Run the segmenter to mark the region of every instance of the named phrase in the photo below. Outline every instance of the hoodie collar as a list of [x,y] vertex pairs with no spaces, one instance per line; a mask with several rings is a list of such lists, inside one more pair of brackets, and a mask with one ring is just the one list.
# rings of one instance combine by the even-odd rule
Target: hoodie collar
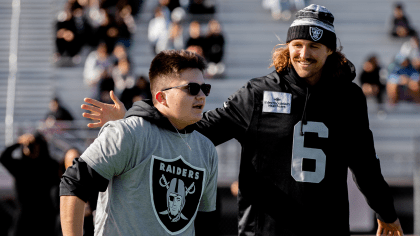
[[[133,116],[141,117],[146,120],[162,128],[176,133],[177,131],[175,128],[165,116],[160,113],[158,109],[154,106],[152,100],[148,99],[143,100],[135,102],[131,108],[127,111],[124,117],[125,118],[127,118]],[[190,133],[194,131],[194,129],[192,125],[190,125],[183,129],[184,130],[179,130],[180,134],[182,132]]]

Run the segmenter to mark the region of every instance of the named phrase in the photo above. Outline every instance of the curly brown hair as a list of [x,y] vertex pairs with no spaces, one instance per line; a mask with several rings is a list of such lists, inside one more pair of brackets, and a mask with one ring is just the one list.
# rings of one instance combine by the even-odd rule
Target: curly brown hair
[[[341,54],[342,46],[336,48],[338,49],[330,55],[327,59],[324,66],[324,70],[330,71],[332,77],[337,78],[344,74],[346,69],[345,67],[348,61],[348,60],[342,52]],[[289,43],[284,44],[277,44],[273,50],[272,57],[272,62],[270,66],[275,68],[278,73],[284,72],[288,67],[292,67],[290,56],[289,48],[288,47]]]

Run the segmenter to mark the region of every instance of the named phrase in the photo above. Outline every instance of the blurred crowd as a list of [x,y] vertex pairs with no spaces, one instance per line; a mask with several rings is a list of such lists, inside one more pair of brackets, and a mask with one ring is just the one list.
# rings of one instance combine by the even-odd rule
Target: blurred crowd
[[[133,42],[132,38],[136,31],[136,18],[140,13],[142,1],[128,0],[68,0],[57,16],[56,29],[56,52],[54,56],[54,62],[58,66],[74,66],[83,63],[83,82],[91,91],[91,97],[105,103],[112,103],[109,91],[114,91],[117,97],[125,104],[127,109],[131,108],[132,103],[138,100],[151,98],[147,76],[135,74],[135,66],[131,56]],[[148,24],[147,38],[150,44],[150,51],[153,56],[163,50],[170,49],[185,49],[197,52],[207,60],[208,66],[206,73],[206,78],[219,77],[224,73],[225,67],[223,60],[225,40],[220,24],[215,18],[216,9],[214,0],[158,0]],[[84,58],[82,54],[88,52]]]
[[[207,60],[208,66],[206,78],[208,78],[220,75],[225,71],[225,66],[222,61],[224,53],[225,39],[221,28],[221,24],[213,17],[216,10],[213,2],[209,0],[193,0],[189,1],[171,0],[159,0],[159,4],[155,7],[154,16],[149,22],[148,33],[148,39],[150,43],[152,52],[156,54],[163,50],[170,49],[184,49],[193,51],[201,55]],[[203,17],[196,17],[198,15],[205,16]]]
[[269,10],[270,13],[273,19],[278,20],[282,20],[287,21],[293,18],[293,13],[297,12],[299,10],[304,8],[309,5],[309,0],[262,0],[262,7],[267,10]]
[[63,9],[57,14],[57,20],[55,25],[56,29],[56,52],[54,56],[55,63],[65,58],[70,58],[73,63],[77,64],[81,62],[81,58],[80,54],[84,46],[95,48],[102,42],[106,43],[109,54],[117,43],[123,44],[126,48],[130,48],[131,36],[135,33],[136,29],[134,18],[138,13],[142,1],[128,0],[68,0],[65,4]]
[[418,30],[413,27],[404,9],[404,5],[401,1],[393,4],[393,13],[388,23],[389,27],[389,37],[396,43],[401,43],[401,48],[395,54],[385,68],[381,66],[379,55],[374,54],[368,55],[363,63],[361,72],[358,73],[360,83],[364,92],[367,97],[373,97],[376,101],[378,105],[378,111],[382,113],[385,112],[385,105],[384,101],[386,97],[390,109],[394,108],[396,104],[402,101],[409,102],[416,104],[420,104],[420,83],[419,79],[420,73],[420,44]]

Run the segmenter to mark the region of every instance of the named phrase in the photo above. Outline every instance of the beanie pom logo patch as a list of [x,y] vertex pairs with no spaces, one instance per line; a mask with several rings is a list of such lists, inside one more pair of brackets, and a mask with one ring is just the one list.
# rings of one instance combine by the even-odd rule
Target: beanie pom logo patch
[[310,35],[313,40],[313,41],[317,42],[316,41],[320,40],[323,34],[323,30],[316,27],[310,27]]

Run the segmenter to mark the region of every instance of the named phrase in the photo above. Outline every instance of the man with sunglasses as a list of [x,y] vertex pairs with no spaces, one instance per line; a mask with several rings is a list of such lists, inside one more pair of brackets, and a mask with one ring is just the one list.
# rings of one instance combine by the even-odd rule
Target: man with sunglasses
[[[234,138],[242,144],[241,160],[238,183],[239,235],[290,236],[325,235],[350,236],[349,221],[349,208],[347,184],[348,168],[352,171],[354,180],[372,209],[376,212],[378,225],[377,235],[404,235],[393,204],[393,199],[390,190],[381,173],[380,162],[375,150],[372,133],[369,127],[366,99],[361,89],[352,81],[355,77],[354,67],[337,46],[335,30],[333,25],[334,17],[329,10],[322,6],[312,4],[298,12],[288,31],[286,44],[275,49],[272,56],[274,71],[268,75],[253,79],[235,93],[225,102],[223,107],[204,113],[201,121],[196,123],[196,129],[217,145]],[[111,114],[115,117],[123,117],[124,109],[105,104],[101,113],[95,117],[101,122],[88,125],[94,127],[109,119]]]
[[[203,213],[216,211],[216,199],[218,164],[217,152],[211,141],[193,129],[192,125],[201,119],[206,99],[210,92],[211,86],[204,83],[203,72],[205,65],[204,59],[193,52],[169,50],[159,53],[152,61],[149,72],[152,100],[137,101],[121,120],[109,122],[103,126],[97,138],[85,151],[80,158],[76,158],[63,176],[60,186],[60,212],[63,235],[82,235],[83,227],[84,203],[90,194],[99,191],[99,195],[95,223],[95,235],[186,235],[191,236],[205,232],[212,232],[215,227],[209,222],[203,227],[196,229],[194,222],[201,217],[205,217]],[[91,110],[100,110],[92,106]]]

